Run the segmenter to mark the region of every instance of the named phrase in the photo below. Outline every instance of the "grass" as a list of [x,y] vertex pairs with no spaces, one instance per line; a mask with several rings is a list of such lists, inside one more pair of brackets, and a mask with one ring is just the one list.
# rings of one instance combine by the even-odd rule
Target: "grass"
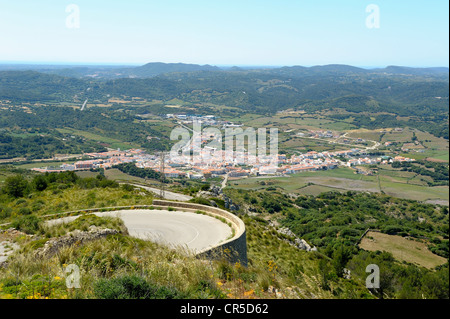
[[371,251],[386,251],[392,254],[395,259],[418,265],[430,269],[434,268],[447,262],[445,258],[436,255],[429,251],[425,242],[421,242],[394,235],[390,235],[377,232],[368,232],[359,245],[360,248]]
[[267,226],[267,222],[259,218],[244,218],[247,231],[248,255],[250,269],[264,269],[266,273],[259,273],[258,280],[261,287],[288,287],[292,289],[281,288],[282,292],[294,291],[298,298],[348,298],[350,293],[353,298],[363,298],[368,297],[363,287],[354,282],[346,282],[352,287],[349,291],[339,291],[338,287],[343,285],[342,279],[335,279],[336,281],[330,282],[330,289],[324,289],[321,280],[321,272],[319,268],[320,261],[328,263],[328,259],[319,253],[303,251],[293,247],[286,241],[287,237],[279,234],[273,229]]
[[68,223],[62,223],[52,224],[50,227],[48,224],[44,224],[41,231],[43,235],[48,238],[53,237],[60,237],[65,235],[69,232],[71,232],[75,230],[88,231],[90,226],[95,226],[105,228],[118,230],[122,233],[126,234],[127,230],[123,222],[120,218],[110,217],[99,217],[90,213],[89,215],[82,215],[72,221]]
[[366,140],[370,140],[379,141],[382,133],[381,133],[379,129],[378,130],[358,129],[357,130],[353,130],[349,132],[348,137],[357,138],[361,138]]
[[[40,299],[104,298],[109,299],[155,299],[176,298],[205,299],[306,298],[324,298],[369,297],[367,291],[362,285],[349,281],[345,285],[350,285],[351,290],[342,289],[342,278],[330,283],[331,288],[322,289],[318,264],[324,257],[316,253],[310,253],[296,249],[285,241],[285,237],[266,227],[266,223],[250,218],[244,218],[247,229],[249,266],[245,268],[239,264],[231,264],[223,259],[213,260],[198,259],[188,251],[179,249],[175,250],[158,244],[127,236],[124,231],[121,224],[114,219],[92,216],[84,216],[70,223],[45,228],[45,238],[21,237],[18,240],[22,248],[10,256],[8,268],[0,268],[0,298],[13,299],[35,298]],[[91,224],[118,229],[123,233],[104,238],[64,247],[56,254],[48,258],[35,258],[34,250],[43,246],[49,237],[59,237],[74,229],[86,230]],[[65,285],[65,270],[70,265],[76,265],[81,271],[80,289],[68,289]],[[277,295],[272,289],[277,289]]]
[[81,178],[92,178],[96,177],[99,173],[98,172],[86,171],[76,171],[76,175],[80,177]]
[[40,162],[36,162],[18,165],[15,167],[19,168],[24,169],[38,168],[52,166],[58,167],[64,163],[68,164],[72,164],[76,161],[42,161]]
[[80,210],[92,208],[97,208],[119,206],[146,205],[151,205],[153,201],[153,195],[142,190],[134,190],[128,191],[122,187],[114,188],[105,188],[83,189],[77,186],[67,189],[49,189],[35,194],[30,198],[24,198],[4,204],[3,207],[9,211],[9,215],[0,220],[0,224],[9,222],[21,216],[25,208],[35,216],[40,216],[70,211]]
[[323,192],[332,190],[339,191],[346,191],[350,190],[357,191],[380,192],[382,191],[391,196],[422,201],[435,200],[440,200],[445,202],[449,201],[448,186],[428,187],[426,183],[422,179],[426,180],[426,177],[421,176],[417,176],[413,173],[385,168],[379,170],[379,181],[377,176],[369,176],[354,174],[354,170],[347,168],[341,168],[325,171],[308,172],[291,175],[288,177],[253,177],[245,179],[235,180],[229,181],[228,185],[237,189],[255,190],[264,189],[270,187],[279,187],[287,192],[300,194],[317,195]]
[[[102,298],[113,297],[116,287],[108,285],[129,276],[141,278],[137,281],[146,282],[152,286],[169,287],[193,298],[198,294],[203,293],[205,298],[213,298],[220,295],[211,279],[214,273],[208,265],[197,259],[180,251],[174,251],[152,243],[122,235],[114,235],[107,238],[86,243],[82,245],[62,248],[59,254],[47,259],[35,259],[32,252],[25,252],[13,255],[10,261],[9,273],[16,273],[20,270],[20,278],[14,278],[5,271],[0,271],[0,285],[4,285],[0,291],[0,298],[27,298],[31,296],[39,296],[39,298]],[[81,288],[75,291],[67,289],[63,282],[65,267],[72,264],[77,265],[81,271]],[[51,285],[62,283],[54,288],[48,291],[45,286],[35,280],[38,276],[50,281]],[[202,281],[211,287],[210,291],[198,291],[197,287]],[[28,287],[32,283],[37,283],[32,293]],[[168,297],[161,293],[160,298]]]
[[391,196],[400,198],[417,200],[419,201],[438,200],[449,201],[449,187],[445,186],[427,187],[402,183],[395,183],[384,181],[382,183],[382,190],[387,194]]
[[[230,298],[274,298],[275,295],[267,291],[269,287],[275,285],[279,289],[287,292],[285,285],[292,282],[284,277],[284,273],[269,267],[270,263],[266,263],[262,260],[252,260],[256,264],[247,268],[220,260],[208,262],[196,258],[184,251],[174,250],[149,242],[122,235],[114,235],[103,239],[63,248],[57,255],[46,259],[36,259],[31,250],[23,250],[19,253],[11,255],[8,270],[0,270],[0,298],[87,298],[139,298],[144,296],[138,294],[139,289],[132,289],[136,294],[124,291],[120,282],[127,281],[138,283],[137,287],[156,287],[158,292],[168,292],[168,294],[160,293],[151,296],[158,298],[187,298],[191,299]],[[81,272],[81,288],[75,291],[67,289],[63,282],[65,267],[72,264],[77,265]],[[310,287],[304,286],[303,297],[320,294],[320,288],[315,288],[311,284],[311,294],[305,291]],[[20,273],[19,277],[12,277],[10,273]]]
[[120,170],[116,169],[107,169],[109,170],[105,170],[105,177],[106,177],[111,180],[130,181],[135,181],[143,183],[145,183],[145,179],[138,177],[132,176],[122,172]]
[[[286,177],[264,177],[252,178],[230,181],[230,185],[236,188],[249,189],[260,189],[272,186],[280,187],[289,192],[301,192],[305,186],[306,186],[310,183],[331,188],[340,188],[345,189],[349,187],[347,184],[355,183],[360,183],[361,175],[356,175],[353,170],[346,168],[341,168],[333,170],[312,172],[307,172],[290,175]],[[266,185],[260,183],[264,181]]]
[[121,141],[121,140],[116,139],[108,137],[99,134],[91,133],[93,132],[82,131],[74,129],[69,128],[66,128],[62,129],[57,129],[60,133],[77,135],[85,137],[87,139],[102,143],[105,143],[109,145],[109,147],[117,149],[119,148],[122,149],[139,148],[140,146],[136,144]]

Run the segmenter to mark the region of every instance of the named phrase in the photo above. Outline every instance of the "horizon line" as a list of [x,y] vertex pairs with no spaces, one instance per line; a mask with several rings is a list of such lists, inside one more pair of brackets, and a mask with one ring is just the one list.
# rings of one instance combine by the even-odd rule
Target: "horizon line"
[[17,65],[24,66],[28,65],[39,66],[80,66],[78,67],[87,66],[133,66],[137,67],[152,63],[173,64],[189,64],[202,66],[207,65],[223,68],[230,68],[234,67],[245,68],[271,68],[294,67],[298,66],[307,68],[319,66],[340,65],[350,66],[365,69],[371,69],[386,68],[392,66],[415,68],[449,68],[449,65],[443,65],[427,66],[387,64],[383,65],[371,65],[373,66],[339,63],[315,64],[240,64],[222,64],[200,63],[178,62],[163,62],[157,61],[142,63],[138,63],[126,62],[122,63],[116,62],[61,62],[37,61],[4,61],[0,60],[0,65]]

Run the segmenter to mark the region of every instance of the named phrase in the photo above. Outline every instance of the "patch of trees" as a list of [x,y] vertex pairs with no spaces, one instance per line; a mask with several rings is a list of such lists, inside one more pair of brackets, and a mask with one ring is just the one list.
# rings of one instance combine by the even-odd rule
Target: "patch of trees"
[[364,282],[368,275],[365,271],[367,265],[374,264],[378,266],[380,270],[380,289],[371,289],[371,292],[381,299],[385,297],[403,299],[449,299],[449,267],[448,263],[438,267],[434,270],[430,270],[418,267],[414,265],[397,262],[389,252],[370,252],[362,250],[352,256],[346,266],[351,272],[353,276],[357,277]]
[[85,141],[81,139],[68,139],[64,140],[60,137],[58,138],[54,136],[42,136],[38,135],[25,137],[17,137],[4,133],[0,133],[0,159],[8,159],[18,157],[25,157],[29,160],[36,159],[49,158],[57,154],[78,154],[86,152],[99,152],[106,151],[106,148],[94,142]]
[[[39,106],[41,107],[31,107],[32,113],[26,113],[22,109],[0,110],[0,127],[10,128],[17,127],[26,131],[34,130],[46,132],[49,136],[43,137],[38,135],[25,138],[17,138],[6,133],[0,133],[0,156],[10,156],[20,154],[28,154],[34,158],[41,158],[53,152],[69,153],[82,150],[88,152],[106,150],[103,146],[93,141],[90,141],[83,137],[70,137],[78,134],[63,134],[58,132],[56,128],[70,128],[84,132],[88,132],[125,142],[137,144],[150,150],[167,150],[170,143],[169,136],[162,133],[147,123],[137,122],[134,114],[120,110],[113,109],[106,113],[104,108],[90,108],[82,111],[67,107]],[[149,135],[157,139],[148,140]]]
[[[239,191],[247,204],[251,204],[253,212],[265,212],[262,206],[271,202],[264,198],[272,196],[279,203],[285,201],[292,205],[281,205],[281,213],[285,216],[280,221],[282,225],[287,227],[297,235],[318,248],[319,252],[325,255],[318,265],[320,284],[324,290],[331,289],[331,282],[337,282],[346,275],[346,269],[351,270],[351,279],[363,282],[367,279],[366,267],[371,263],[379,266],[381,273],[380,289],[371,289],[371,293],[379,298],[448,298],[449,278],[448,263],[431,270],[395,260],[392,254],[384,252],[367,252],[357,247],[361,236],[368,228],[377,229],[388,234],[421,238],[426,238],[429,243],[429,249],[436,254],[449,259],[449,250],[448,209],[444,207],[420,203],[416,201],[393,198],[382,194],[375,194],[351,192],[344,193],[334,192],[323,193],[317,196],[309,196],[301,195],[295,199],[287,198],[277,193],[267,193],[263,191]],[[235,193],[229,192],[234,201]],[[340,291],[333,291],[337,296]]]
[[[449,186],[449,167],[447,163],[441,163],[426,161],[417,161],[413,163],[405,162],[394,162],[391,164],[393,168],[400,168],[404,171],[413,172],[420,175],[432,177],[433,182],[428,182],[429,186]],[[424,167],[418,165],[420,165],[426,166]]]
[[72,171],[69,171],[56,173],[54,172],[37,175],[30,181],[20,174],[7,177],[5,181],[4,185],[1,189],[1,193],[5,194],[13,198],[19,198],[27,196],[33,192],[41,192],[51,188],[53,190],[58,189],[63,189],[71,187],[75,185],[83,189],[104,188],[110,187],[114,188],[119,187],[119,184],[114,181],[106,179],[104,175],[100,174],[93,178],[81,178]]
[[140,168],[135,165],[135,163],[124,163],[115,166],[113,167],[118,169],[122,172],[129,175],[146,179],[146,178],[151,179],[155,179],[159,180],[161,176],[160,173],[152,169],[148,169]]
[[300,237],[310,242],[320,250],[331,257],[333,251],[340,245],[350,247],[356,245],[362,235],[368,228],[377,229],[387,234],[431,239],[430,246],[436,254],[448,258],[449,254],[448,227],[448,211],[429,204],[424,204],[414,201],[393,198],[382,194],[372,194],[349,192],[343,194],[336,192],[330,192],[315,196],[299,196],[295,201],[296,208],[283,206],[282,211],[286,217],[281,222]]

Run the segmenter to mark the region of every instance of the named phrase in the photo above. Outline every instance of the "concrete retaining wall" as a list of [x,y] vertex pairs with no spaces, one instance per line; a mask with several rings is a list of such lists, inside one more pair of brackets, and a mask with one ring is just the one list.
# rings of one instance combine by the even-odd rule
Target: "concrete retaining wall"
[[191,203],[181,202],[176,202],[161,200],[153,200],[153,206],[156,207],[166,208],[171,207],[177,210],[192,212],[201,211],[213,216],[223,218],[230,223],[234,231],[234,236],[214,247],[206,249],[199,253],[199,255],[209,258],[224,258],[233,263],[239,262],[242,265],[247,266],[247,254],[246,231],[245,225],[243,221],[235,215],[227,211],[218,208]]

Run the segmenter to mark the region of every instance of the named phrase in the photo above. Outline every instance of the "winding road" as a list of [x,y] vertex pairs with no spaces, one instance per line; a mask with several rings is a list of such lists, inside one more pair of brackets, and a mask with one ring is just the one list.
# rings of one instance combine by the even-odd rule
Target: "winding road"
[[[163,210],[123,210],[111,212],[93,213],[100,217],[117,217],[122,219],[128,230],[130,236],[159,243],[171,247],[184,247],[196,253],[212,247],[229,238],[232,234],[231,228],[226,224],[215,218],[205,215],[195,213]],[[55,220],[47,221],[48,225],[53,225],[64,222],[69,222],[74,220],[79,216],[72,216]]]
[[[188,201],[194,197],[187,195],[186,195],[165,190],[164,194],[165,192],[164,199],[169,200],[184,201]],[[160,194],[160,189],[152,187],[131,183],[125,183],[132,186],[144,189],[158,195]]]

